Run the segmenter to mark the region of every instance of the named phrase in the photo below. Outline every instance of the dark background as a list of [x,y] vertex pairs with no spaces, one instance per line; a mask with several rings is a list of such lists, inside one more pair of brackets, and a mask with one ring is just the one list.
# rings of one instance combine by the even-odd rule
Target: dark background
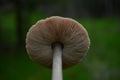
[[31,61],[28,56],[25,47],[25,40],[26,34],[29,28],[39,20],[47,17],[54,16],[58,16],[69,17],[73,18],[82,24],[87,30],[89,34],[91,41],[91,46],[86,57],[81,61],[81,63],[75,66],[70,68],[63,71],[63,74],[64,80],[119,80],[120,78],[120,25],[120,0],[0,0],[0,80],[51,80],[51,70],[50,70],[39,65]]

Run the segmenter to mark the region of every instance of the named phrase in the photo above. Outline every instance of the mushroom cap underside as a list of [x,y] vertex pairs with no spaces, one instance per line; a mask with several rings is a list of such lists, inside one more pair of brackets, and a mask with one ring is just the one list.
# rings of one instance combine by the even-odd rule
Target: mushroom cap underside
[[63,69],[74,65],[80,62],[80,61],[85,55],[89,48],[90,44],[90,42],[88,34],[84,27],[81,24],[74,20],[70,18],[67,18],[55,16],[53,17],[52,17],[42,20],[39,21],[29,29],[29,30],[26,37],[26,48],[29,55],[31,59],[40,64],[46,67],[50,68],[52,67],[52,63],[53,53],[51,46],[53,43],[58,42],[62,43],[64,47],[62,53],[63,51],[62,55]]

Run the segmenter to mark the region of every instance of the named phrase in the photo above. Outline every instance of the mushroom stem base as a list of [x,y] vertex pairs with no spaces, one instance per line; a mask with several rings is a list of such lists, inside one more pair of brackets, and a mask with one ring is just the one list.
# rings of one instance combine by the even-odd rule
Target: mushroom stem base
[[62,73],[62,45],[59,43],[55,43],[53,47],[53,58],[52,71],[52,80],[63,80]]

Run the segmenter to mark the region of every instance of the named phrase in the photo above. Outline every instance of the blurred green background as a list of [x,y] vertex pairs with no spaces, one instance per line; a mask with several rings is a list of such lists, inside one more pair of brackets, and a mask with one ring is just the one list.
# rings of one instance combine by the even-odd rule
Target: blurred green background
[[51,16],[57,16],[70,17],[75,19],[81,23],[87,30],[89,34],[91,41],[91,46],[86,57],[81,61],[81,63],[75,66],[70,68],[63,71],[63,74],[64,80],[120,80],[120,27],[120,0],[13,0],[0,0],[0,80],[51,80],[51,70],[43,67],[31,61],[28,56],[25,47],[25,40],[26,34],[29,28],[39,20]]

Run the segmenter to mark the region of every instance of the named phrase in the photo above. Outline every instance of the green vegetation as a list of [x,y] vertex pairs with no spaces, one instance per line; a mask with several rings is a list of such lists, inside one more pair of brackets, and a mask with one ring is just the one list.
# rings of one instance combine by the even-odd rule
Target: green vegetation
[[[102,18],[100,19],[77,19],[88,31],[91,41],[91,46],[86,57],[81,61],[81,63],[73,67],[66,70],[64,70],[64,80],[116,80],[120,79],[120,57],[119,59],[120,53],[119,49],[120,41],[120,19],[118,18]],[[19,51],[3,52],[1,52],[1,56],[0,61],[1,65],[0,66],[0,79],[3,80],[50,80],[51,78],[51,70],[45,68],[38,65],[30,60],[28,56],[26,50],[25,52],[25,47],[23,47],[24,49]],[[4,16],[0,16],[0,23],[2,27],[2,42],[5,43],[12,44],[16,44],[17,40],[16,34],[15,17],[14,13],[8,13],[4,14],[1,14]],[[26,33],[29,27],[36,22],[36,21],[45,17],[39,15],[39,12],[34,12],[36,13],[30,13],[27,17],[25,21],[27,22],[24,27],[24,35],[26,35]]]

